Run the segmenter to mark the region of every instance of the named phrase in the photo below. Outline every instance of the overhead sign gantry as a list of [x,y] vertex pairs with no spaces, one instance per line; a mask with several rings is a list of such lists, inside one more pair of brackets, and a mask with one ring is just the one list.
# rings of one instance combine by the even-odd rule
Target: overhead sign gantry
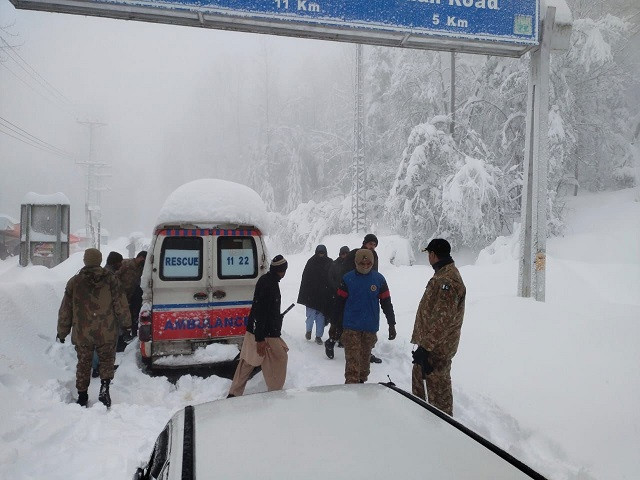
[[519,57],[538,44],[539,7],[537,0],[170,0],[9,0],[18,8],[123,19],[308,38],[410,48],[429,49]]

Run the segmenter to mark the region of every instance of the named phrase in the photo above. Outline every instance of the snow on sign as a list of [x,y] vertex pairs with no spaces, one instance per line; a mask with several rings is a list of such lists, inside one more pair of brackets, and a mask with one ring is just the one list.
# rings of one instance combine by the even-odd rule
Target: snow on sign
[[18,8],[98,16],[242,31],[369,44],[513,56],[520,56],[538,43],[538,27],[539,11],[538,0],[176,0],[172,1],[150,0],[10,0]]

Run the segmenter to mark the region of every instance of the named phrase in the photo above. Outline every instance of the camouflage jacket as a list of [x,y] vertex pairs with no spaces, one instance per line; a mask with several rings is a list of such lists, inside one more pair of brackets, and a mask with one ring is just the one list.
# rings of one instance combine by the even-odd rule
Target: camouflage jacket
[[140,284],[144,263],[138,264],[135,259],[123,260],[121,267],[116,273],[116,275],[120,282],[125,293],[128,302],[130,303],[136,289]]
[[97,345],[116,342],[120,325],[126,328],[131,328],[131,319],[125,295],[115,275],[98,266],[94,267],[85,267],[67,282],[63,299],[58,314],[58,336],[65,338],[72,329],[71,341],[75,345]]
[[466,289],[459,272],[454,263],[449,263],[438,270],[429,281],[417,310],[411,343],[421,346],[442,360],[452,359],[457,351],[463,319],[465,305]]

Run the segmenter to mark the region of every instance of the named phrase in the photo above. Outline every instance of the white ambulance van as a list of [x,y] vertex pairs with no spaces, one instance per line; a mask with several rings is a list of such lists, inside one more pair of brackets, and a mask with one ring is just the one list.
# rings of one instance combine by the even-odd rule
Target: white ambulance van
[[245,331],[257,278],[268,271],[269,261],[263,237],[268,220],[265,205],[257,193],[248,187],[231,182],[214,179],[201,179],[183,185],[170,194],[160,211],[145,264],[141,284],[143,291],[143,305],[140,313],[138,334],[142,361],[152,369],[203,365],[233,360],[238,354]]

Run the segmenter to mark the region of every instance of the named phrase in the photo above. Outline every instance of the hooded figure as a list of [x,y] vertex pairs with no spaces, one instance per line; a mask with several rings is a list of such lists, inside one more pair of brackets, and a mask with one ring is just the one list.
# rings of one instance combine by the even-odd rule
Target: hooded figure
[[318,245],[313,256],[306,263],[302,276],[297,303],[301,304],[306,306],[306,332],[305,336],[307,340],[311,339],[314,322],[316,326],[316,336],[315,340],[317,344],[322,344],[322,339],[331,297],[330,284],[330,272],[333,262],[327,255],[327,248],[323,245]]

